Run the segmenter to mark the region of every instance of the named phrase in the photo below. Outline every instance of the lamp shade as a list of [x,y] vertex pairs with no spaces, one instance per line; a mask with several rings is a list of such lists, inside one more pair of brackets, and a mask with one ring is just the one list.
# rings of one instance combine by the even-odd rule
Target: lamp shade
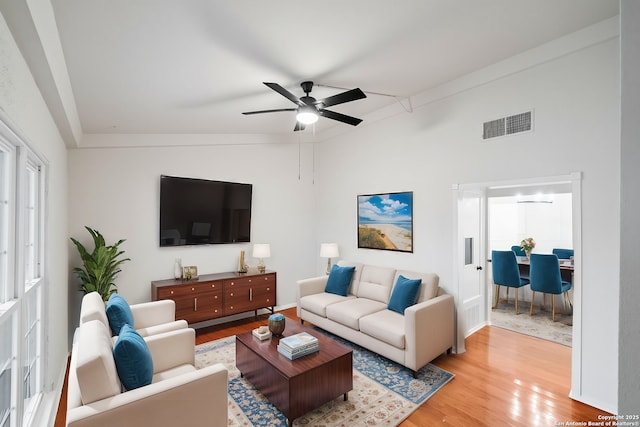
[[268,244],[254,244],[253,249],[253,257],[256,258],[269,258],[270,256],[270,245]]
[[339,251],[337,243],[322,243],[321,245],[320,252],[320,256],[324,258],[334,258],[339,256]]

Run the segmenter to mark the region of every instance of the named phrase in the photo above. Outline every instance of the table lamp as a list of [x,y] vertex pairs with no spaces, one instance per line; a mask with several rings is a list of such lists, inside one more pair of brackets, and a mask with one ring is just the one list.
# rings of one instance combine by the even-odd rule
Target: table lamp
[[253,257],[260,259],[257,268],[260,273],[264,273],[266,268],[264,262],[264,258],[270,258],[270,244],[254,244],[253,249]]
[[339,252],[337,243],[321,243],[320,254],[321,257],[328,258],[326,274],[329,275],[331,270],[331,258],[339,257]]

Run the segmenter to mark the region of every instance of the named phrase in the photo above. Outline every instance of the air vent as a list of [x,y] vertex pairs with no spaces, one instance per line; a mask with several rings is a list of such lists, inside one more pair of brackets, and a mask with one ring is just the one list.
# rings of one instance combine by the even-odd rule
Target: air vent
[[526,112],[486,122],[483,125],[483,138],[484,140],[492,138],[505,136],[523,132],[532,131],[532,111],[528,111]]

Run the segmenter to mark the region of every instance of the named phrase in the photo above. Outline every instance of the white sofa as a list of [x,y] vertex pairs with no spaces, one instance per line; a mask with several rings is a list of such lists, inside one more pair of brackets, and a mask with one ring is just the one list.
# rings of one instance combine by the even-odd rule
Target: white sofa
[[[134,319],[134,325],[131,325],[140,335],[144,337],[180,329],[187,328],[189,324],[184,320],[175,320],[175,302],[172,300],[162,300],[129,305]],[[105,303],[98,292],[92,292],[84,295],[81,303],[80,320],[80,324],[93,320],[99,320],[110,330],[108,318],[105,309]]]
[[[347,296],[324,292],[328,276],[321,276],[297,281],[297,315],[301,319],[379,354],[412,370],[415,376],[417,371],[439,355],[452,349],[454,342],[454,299],[439,288],[439,278],[436,274],[415,272],[368,265],[353,262],[339,261],[338,266],[356,266]],[[399,275],[412,279],[422,279],[422,283],[416,304],[407,308],[402,314],[386,308]]]
[[217,364],[200,369],[195,369],[195,331],[189,327],[144,338],[151,354],[153,365],[153,383],[123,392],[113,354],[113,340],[109,330],[97,319],[80,324],[75,336],[69,370],[66,425],[70,427],[91,427],[136,426],[173,427],[182,425],[197,426],[227,426],[227,371],[223,364]]

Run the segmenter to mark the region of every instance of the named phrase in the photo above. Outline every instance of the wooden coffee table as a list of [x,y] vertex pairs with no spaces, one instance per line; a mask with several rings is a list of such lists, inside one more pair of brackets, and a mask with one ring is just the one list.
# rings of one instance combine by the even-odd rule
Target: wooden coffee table
[[297,418],[341,395],[347,400],[349,391],[353,389],[352,350],[326,336],[287,317],[283,336],[289,336],[301,332],[307,332],[319,339],[319,351],[291,361],[276,350],[280,339],[276,337],[261,341],[249,332],[236,335],[236,365],[242,375],[256,387],[262,394],[284,414],[289,425]]

